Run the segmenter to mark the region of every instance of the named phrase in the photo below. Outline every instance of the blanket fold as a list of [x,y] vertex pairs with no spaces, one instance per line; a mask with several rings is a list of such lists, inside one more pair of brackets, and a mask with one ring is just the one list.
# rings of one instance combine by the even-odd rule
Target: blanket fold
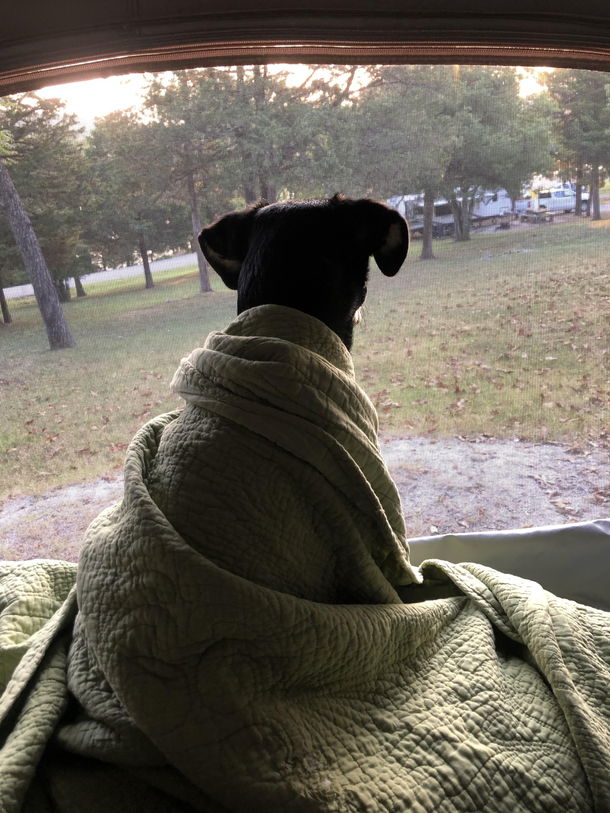
[[183,410],[153,419],[134,437],[125,462],[125,499],[96,518],[88,530],[77,571],[78,609],[65,674],[71,702],[55,729],[37,792],[53,800],[53,812],[102,811],[103,787],[126,787],[121,797],[125,813],[138,810],[137,797],[158,811],[341,813],[442,812],[556,813],[610,810],[610,615],[545,593],[539,585],[474,564],[454,565],[437,559],[412,567],[399,498],[379,451],[375,410],[354,379],[351,359],[339,339],[321,322],[287,308],[265,306],[246,312],[182,363],[171,385],[187,402]]

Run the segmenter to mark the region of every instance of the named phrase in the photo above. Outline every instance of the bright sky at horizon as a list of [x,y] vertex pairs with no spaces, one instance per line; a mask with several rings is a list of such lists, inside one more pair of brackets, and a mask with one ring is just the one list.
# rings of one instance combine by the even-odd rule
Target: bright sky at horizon
[[139,104],[141,92],[146,81],[144,74],[129,74],[127,75],[88,80],[60,85],[50,86],[38,91],[39,95],[46,98],[53,98],[58,97],[65,100],[67,112],[76,114],[80,122],[89,129],[93,127],[95,118],[102,117],[118,109],[126,109]]

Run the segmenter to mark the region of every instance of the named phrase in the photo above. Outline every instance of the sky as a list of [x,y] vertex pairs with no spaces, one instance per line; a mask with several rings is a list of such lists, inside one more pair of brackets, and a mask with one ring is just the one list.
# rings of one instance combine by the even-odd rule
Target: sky
[[111,77],[103,79],[96,79],[73,83],[51,86],[38,91],[39,95],[46,98],[57,97],[65,99],[67,112],[76,114],[81,124],[88,129],[92,129],[95,117],[102,117],[118,109],[125,109],[139,104],[141,91],[145,83],[145,77],[140,74],[130,74],[125,76]]
[[[113,111],[139,105],[141,92],[146,82],[145,76],[141,74],[127,74],[129,75],[90,80],[47,87],[37,92],[45,98],[59,97],[65,100],[67,112],[76,114],[81,124],[89,130],[93,127],[95,117],[102,117]],[[524,74],[521,85],[521,94],[525,96],[539,91],[541,87],[533,76]],[[307,73],[309,67],[298,65],[277,65],[278,69],[285,69],[294,71],[296,78]],[[541,71],[549,70],[542,67]]]

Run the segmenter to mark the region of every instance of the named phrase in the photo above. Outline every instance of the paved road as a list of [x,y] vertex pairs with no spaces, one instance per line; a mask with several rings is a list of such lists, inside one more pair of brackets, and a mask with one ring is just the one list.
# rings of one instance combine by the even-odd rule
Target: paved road
[[[143,275],[143,264],[97,272],[81,277],[81,281],[85,287],[89,283],[94,283],[121,279],[139,275]],[[154,276],[155,272],[196,264],[197,260],[195,252],[149,263]],[[33,287],[29,284],[4,289],[6,299],[12,299],[29,296],[33,296]],[[75,288],[74,280],[70,279],[70,287]]]

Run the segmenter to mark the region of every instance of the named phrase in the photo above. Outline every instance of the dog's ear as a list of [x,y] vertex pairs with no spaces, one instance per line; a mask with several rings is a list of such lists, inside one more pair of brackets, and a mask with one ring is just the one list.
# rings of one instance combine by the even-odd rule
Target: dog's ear
[[226,286],[236,291],[238,287],[238,279],[242,264],[248,252],[253,219],[258,209],[266,205],[266,201],[261,201],[248,209],[243,211],[230,213],[221,217],[211,225],[203,229],[199,237],[199,241],[203,254],[212,267],[219,275]]
[[373,256],[381,272],[387,276],[394,276],[400,269],[407,255],[409,244],[409,231],[407,223],[400,213],[384,204],[369,200],[362,200],[355,202],[359,209],[359,232],[367,248],[368,254]]
[[400,269],[407,256],[409,245],[409,231],[407,222],[396,210],[387,209],[385,233],[380,246],[373,254],[376,263],[383,274],[390,277],[395,275]]

